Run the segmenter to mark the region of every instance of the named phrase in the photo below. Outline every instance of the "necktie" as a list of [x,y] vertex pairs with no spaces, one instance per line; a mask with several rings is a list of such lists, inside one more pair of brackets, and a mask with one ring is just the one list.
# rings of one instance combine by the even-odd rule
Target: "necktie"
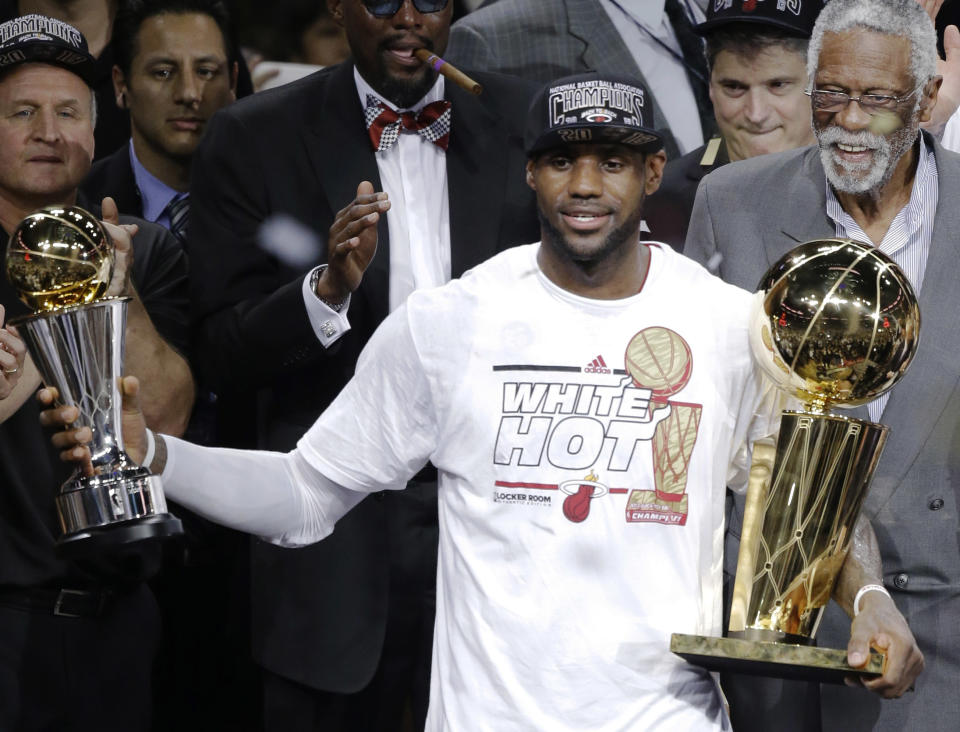
[[365,112],[365,119],[373,148],[377,152],[388,150],[395,144],[399,136],[401,127],[415,131],[422,137],[445,151],[449,145],[451,106],[449,101],[442,100],[428,104],[416,115],[411,112],[398,113],[385,105],[374,96],[368,94]]
[[171,200],[165,209],[170,221],[170,231],[175,234],[181,242],[185,241],[187,232],[189,208],[189,194],[178,196]]
[[692,22],[679,0],[666,0],[664,10],[673,29],[681,49],[684,64],[698,108],[705,138],[709,138],[714,126],[712,105],[709,99],[708,83],[709,75],[707,68],[703,39],[694,31]]

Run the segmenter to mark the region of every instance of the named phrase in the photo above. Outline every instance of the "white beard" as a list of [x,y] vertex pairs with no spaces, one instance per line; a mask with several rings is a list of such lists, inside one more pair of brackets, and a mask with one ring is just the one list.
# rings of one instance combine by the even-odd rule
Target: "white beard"
[[[918,128],[915,119],[911,124],[905,125],[885,137],[868,131],[850,132],[834,124],[815,131],[820,147],[821,160],[829,183],[838,191],[853,194],[861,194],[879,190],[889,181],[900,159],[916,139]],[[835,155],[833,146],[837,143],[873,149],[872,159],[868,162],[852,164]]]

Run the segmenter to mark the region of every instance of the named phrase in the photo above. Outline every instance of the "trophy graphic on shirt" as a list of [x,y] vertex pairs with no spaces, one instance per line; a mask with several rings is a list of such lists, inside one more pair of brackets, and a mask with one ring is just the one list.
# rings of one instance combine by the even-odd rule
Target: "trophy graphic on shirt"
[[104,297],[114,268],[114,249],[98,219],[79,207],[48,207],[26,217],[10,236],[4,264],[9,281],[34,313],[12,321],[20,330],[45,384],[57,388],[61,404],[78,406],[81,423],[92,427],[93,437],[90,447],[94,475],[88,477],[78,468],[62,486],[55,502],[63,534],[58,543],[59,552],[74,555],[182,533],[180,521],[168,513],[159,477],[137,465],[124,453],[121,428],[121,402],[118,386],[122,366],[128,297]]
[[814,636],[849,549],[860,511],[889,430],[883,425],[829,413],[830,406],[853,407],[870,402],[892,387],[904,373],[916,351],[921,316],[913,289],[897,265],[872,246],[850,240],[830,239],[807,242],[790,251],[767,272],[755,297],[750,333],[752,355],[773,383],[805,404],[801,410],[783,412],[776,447],[760,445],[755,451],[747,497],[727,638],[674,634],[670,649],[693,662],[714,670],[838,682],[848,675],[876,676],[883,672],[883,656],[873,652],[866,666],[855,670],[846,663],[846,650],[815,648]]

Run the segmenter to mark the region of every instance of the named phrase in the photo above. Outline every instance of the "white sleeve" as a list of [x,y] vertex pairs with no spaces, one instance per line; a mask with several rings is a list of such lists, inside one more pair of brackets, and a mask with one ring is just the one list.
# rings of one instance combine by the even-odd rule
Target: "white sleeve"
[[235,529],[260,536],[273,543],[285,546],[300,546],[318,541],[331,533],[337,520],[368,494],[343,488],[312,467],[297,451],[287,453],[202,447],[164,435],[168,450],[167,464],[161,476],[165,495],[209,520]]
[[[345,487],[366,492],[387,488],[399,489],[430,460],[439,442],[442,419],[434,399],[435,365],[423,360],[412,331],[408,301],[385,319],[365,347],[358,360],[355,375],[324,413],[298,442],[297,450],[313,468]],[[429,332],[434,348],[442,351],[447,340],[437,333],[443,328],[435,324]],[[433,313],[434,319],[442,319],[444,313]]]

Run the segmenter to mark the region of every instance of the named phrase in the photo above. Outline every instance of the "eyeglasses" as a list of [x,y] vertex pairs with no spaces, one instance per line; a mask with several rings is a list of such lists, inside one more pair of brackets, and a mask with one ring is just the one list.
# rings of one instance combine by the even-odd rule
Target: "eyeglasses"
[[[363,4],[370,13],[376,17],[381,18],[386,18],[391,17],[396,14],[403,4],[405,0],[363,0]],[[447,5],[449,0],[413,0],[413,4],[416,10],[422,13],[432,13],[442,11]]]
[[810,96],[815,110],[829,112],[839,112],[845,109],[851,101],[856,101],[865,112],[872,114],[883,111],[891,111],[923,89],[924,85],[920,85],[908,94],[900,97],[887,95],[865,94],[855,98],[844,92],[816,89],[803,91],[806,95]]

